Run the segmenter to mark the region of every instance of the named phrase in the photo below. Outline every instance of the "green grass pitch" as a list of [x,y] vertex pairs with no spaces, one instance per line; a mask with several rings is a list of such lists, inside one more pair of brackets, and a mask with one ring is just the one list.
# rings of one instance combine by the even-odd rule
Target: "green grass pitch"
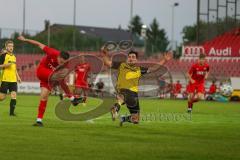
[[[59,120],[54,113],[54,106],[58,101],[58,97],[50,97],[44,121],[44,128],[38,128],[31,126],[35,120],[39,96],[19,95],[16,113],[17,117],[8,117],[9,105],[9,98],[0,103],[0,160],[53,160],[84,160],[88,159],[95,160],[156,160],[231,160],[240,160],[240,103],[201,102],[195,105],[191,119],[186,116],[186,101],[182,100],[164,100],[142,99],[140,101],[143,121],[138,125],[126,124],[119,128],[118,121],[112,122],[110,118],[110,113],[89,122],[68,122]],[[80,106],[75,108],[71,108],[72,112],[76,112],[88,110],[88,106]],[[97,103],[96,100],[90,99],[89,104]],[[124,115],[128,111],[124,109],[120,112]],[[177,119],[173,117],[177,115],[184,115]]]

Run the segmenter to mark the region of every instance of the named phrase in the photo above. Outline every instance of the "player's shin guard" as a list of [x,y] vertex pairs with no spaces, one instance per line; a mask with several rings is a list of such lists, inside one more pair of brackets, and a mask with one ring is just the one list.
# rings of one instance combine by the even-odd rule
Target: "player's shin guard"
[[47,104],[47,101],[43,101],[41,100],[39,104],[38,111],[38,116],[37,117],[39,121],[43,118],[46,108]]
[[16,99],[11,99],[10,104],[10,115],[14,115],[14,113],[16,105]]

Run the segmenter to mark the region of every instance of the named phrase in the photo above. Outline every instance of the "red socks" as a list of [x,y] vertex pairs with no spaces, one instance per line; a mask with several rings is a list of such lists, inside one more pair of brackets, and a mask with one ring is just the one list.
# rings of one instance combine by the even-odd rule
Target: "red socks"
[[192,104],[189,100],[188,102],[188,109],[192,109],[193,103]]
[[41,119],[42,119],[45,111],[46,110],[47,102],[48,101],[43,101],[41,100],[39,104],[38,111],[38,117],[36,118]]

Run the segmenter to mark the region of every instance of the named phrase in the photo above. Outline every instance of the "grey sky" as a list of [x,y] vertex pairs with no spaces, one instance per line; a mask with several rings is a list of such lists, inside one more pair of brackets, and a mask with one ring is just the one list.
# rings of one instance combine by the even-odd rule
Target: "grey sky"
[[[175,2],[180,2],[179,6],[175,8],[175,36],[178,41],[181,41],[181,34],[182,28],[186,25],[190,25],[196,23],[196,16],[197,0],[134,0],[134,15],[139,14],[145,24],[149,25],[155,16],[159,22],[161,28],[164,28],[167,32],[169,40],[171,36],[171,5]],[[112,27],[116,28],[120,25],[126,29],[130,18],[130,0],[77,0],[77,25],[81,25],[105,27]],[[42,30],[44,27],[44,20],[48,19],[52,22],[50,23],[73,24],[73,0],[26,0],[26,29],[37,30]],[[22,29],[22,22],[23,0],[0,0],[0,28],[17,28]]]

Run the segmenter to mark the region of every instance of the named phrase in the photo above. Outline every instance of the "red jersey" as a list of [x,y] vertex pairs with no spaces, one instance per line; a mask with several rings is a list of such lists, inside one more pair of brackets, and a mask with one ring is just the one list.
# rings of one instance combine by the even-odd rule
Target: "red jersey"
[[60,53],[61,52],[57,50],[49,47],[47,46],[46,45],[43,49],[43,50],[46,54],[46,56],[42,58],[42,59],[38,67],[40,68],[41,67],[45,68],[52,69],[56,68],[59,64],[58,65],[57,57],[58,57]]
[[91,69],[89,64],[87,63],[82,63],[84,64],[80,64],[79,67],[78,65],[75,71],[76,73],[76,81],[75,83],[87,82],[88,74],[90,70]]
[[196,81],[194,82],[198,84],[200,83],[204,83],[205,79],[205,75],[209,72],[209,65],[206,63],[205,63],[202,65],[201,65],[198,63],[195,64],[194,63],[189,71],[189,75],[190,74],[192,79]]
[[209,89],[209,93],[212,94],[216,93],[217,87],[215,84],[212,84]]

